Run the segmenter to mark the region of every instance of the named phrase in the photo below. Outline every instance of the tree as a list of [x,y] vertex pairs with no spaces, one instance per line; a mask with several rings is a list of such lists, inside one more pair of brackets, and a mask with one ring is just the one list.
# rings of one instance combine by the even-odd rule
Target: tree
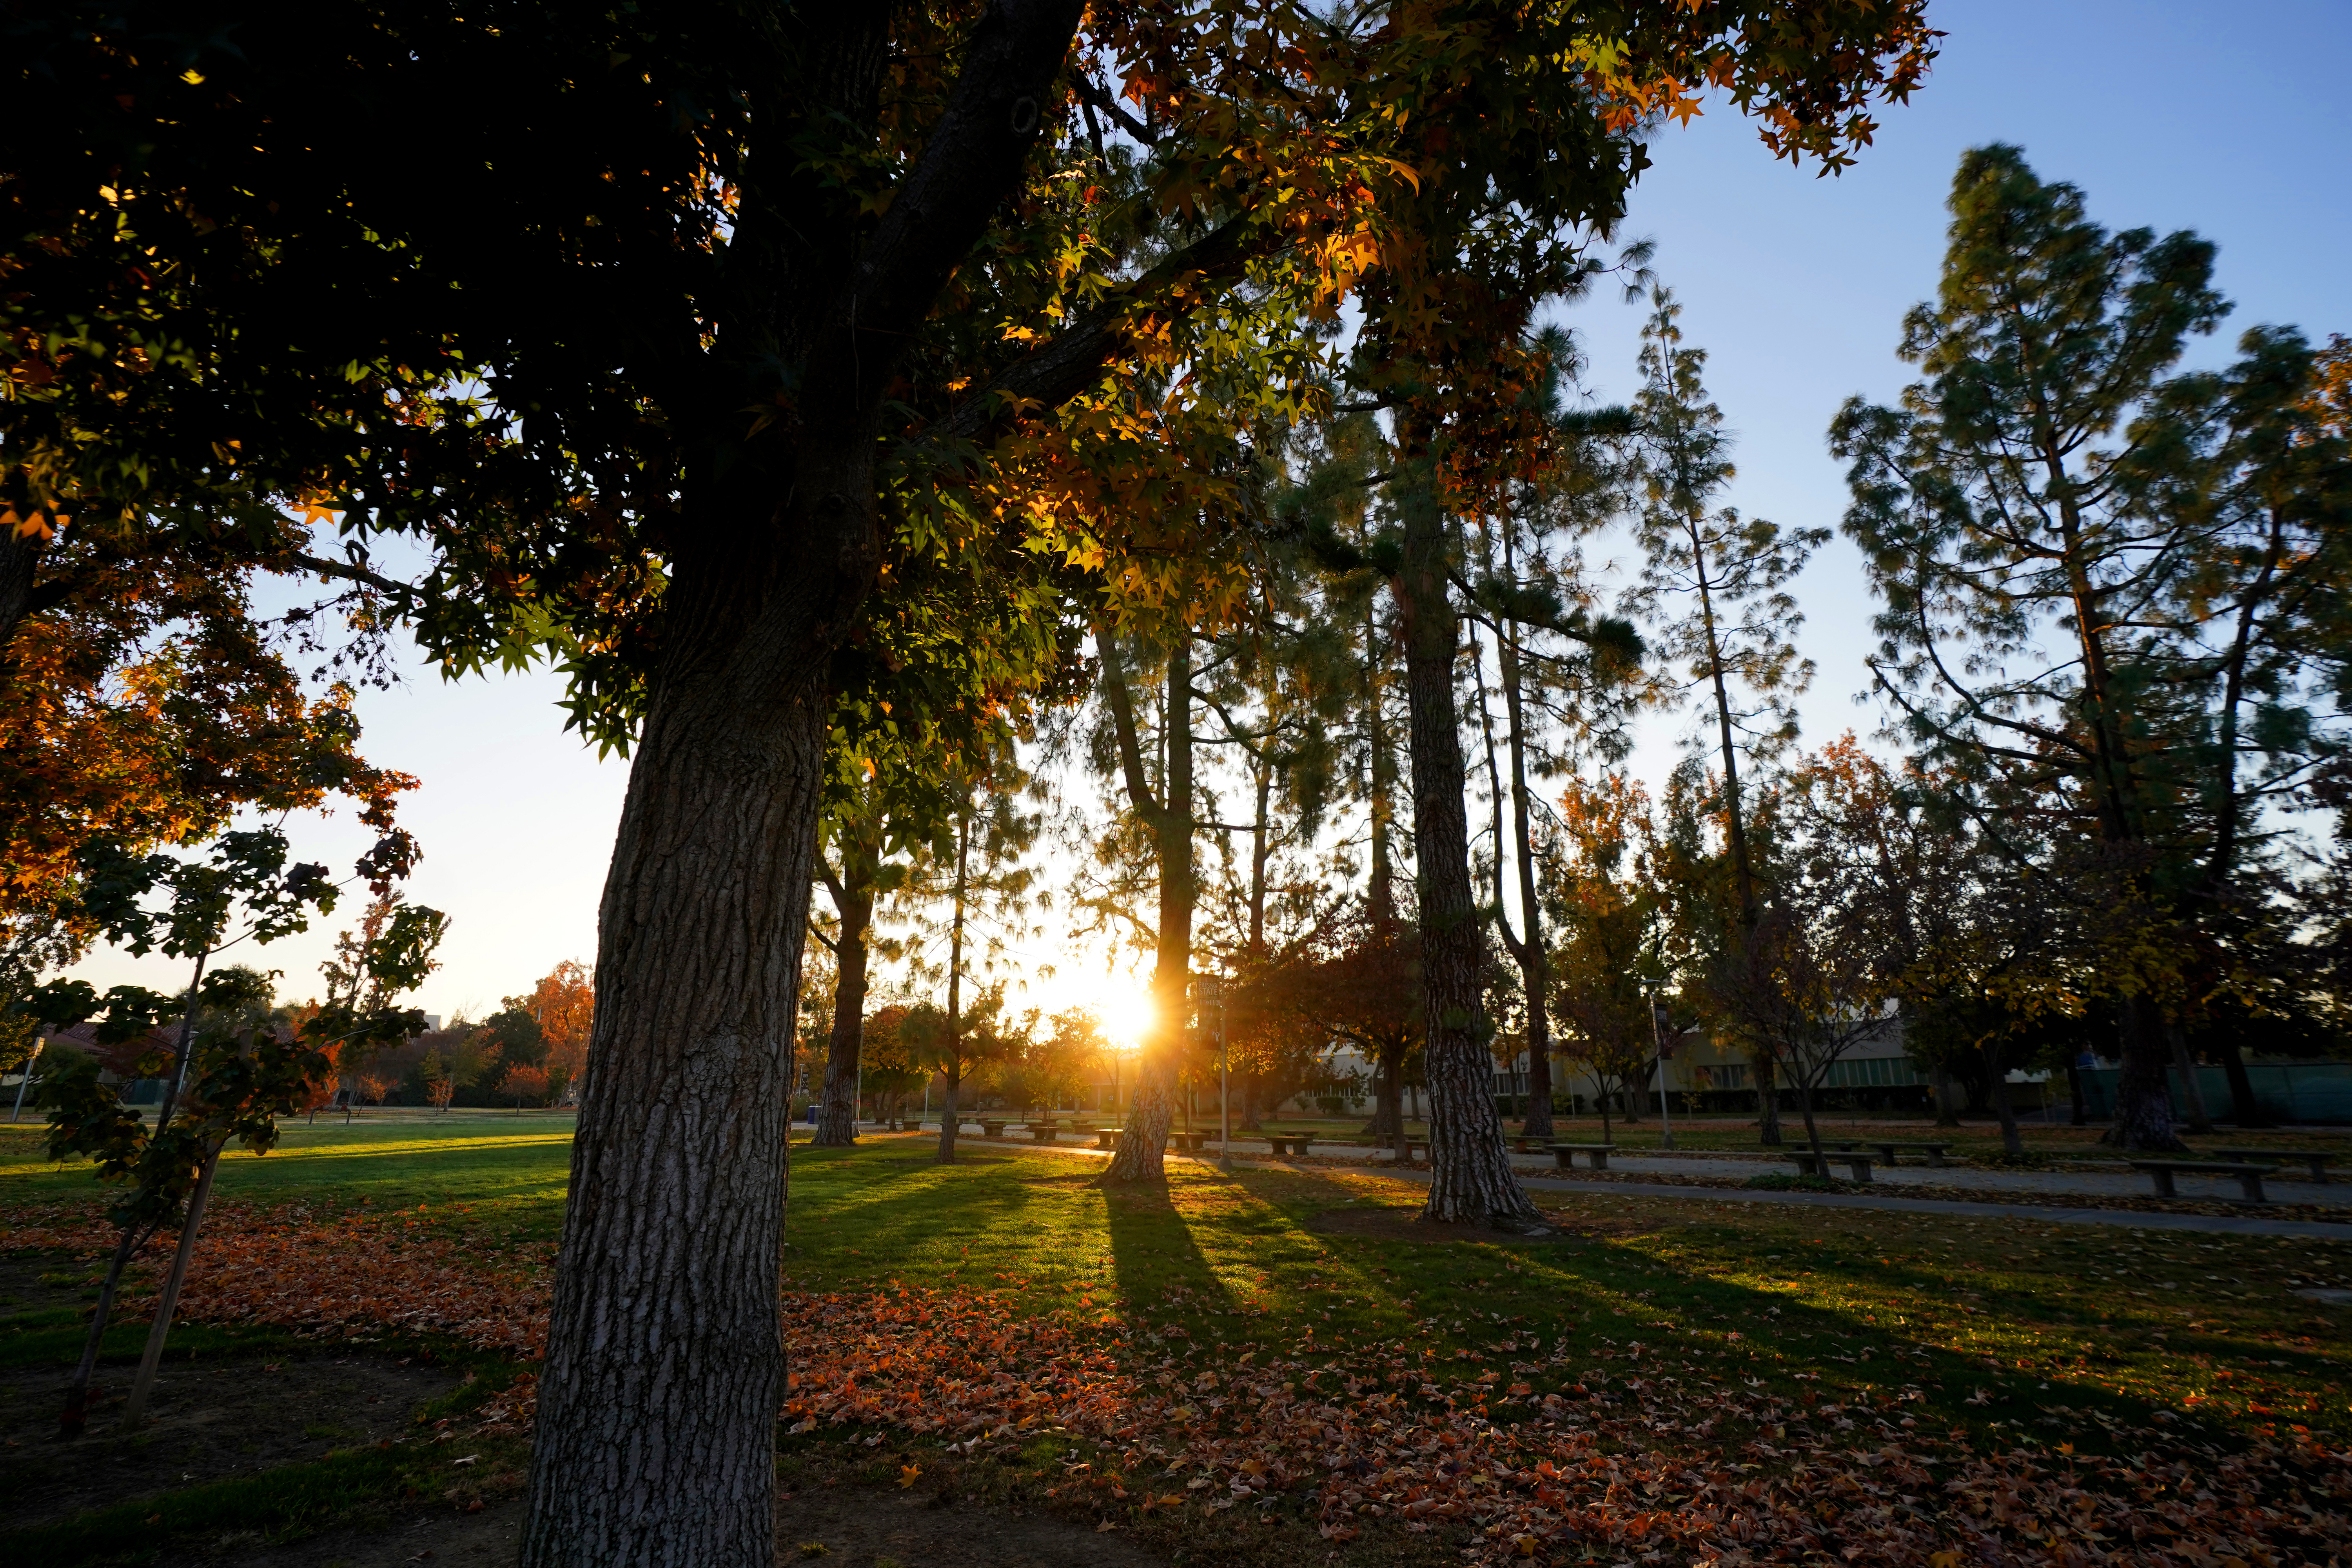
[[[1756,869],[1742,786],[1741,758],[1766,763],[1795,739],[1796,719],[1791,700],[1809,687],[1814,666],[1799,653],[1794,638],[1803,620],[1786,587],[1829,533],[1827,529],[1785,531],[1773,522],[1714,507],[1714,499],[1735,475],[1722,416],[1702,384],[1705,351],[1682,346],[1678,303],[1663,286],[1654,287],[1641,361],[1645,384],[1635,400],[1637,468],[1643,497],[1637,526],[1645,558],[1639,583],[1625,595],[1626,609],[1644,620],[1664,662],[1683,674],[1682,690],[1703,689],[1711,710],[1714,747],[1721,772],[1719,808],[1736,894],[1738,927],[1730,945],[1744,949],[1760,917]],[[1755,1058],[1764,1143],[1780,1142],[1772,1056]]]
[[527,1013],[537,1028],[543,1053],[539,1061],[548,1071],[558,1103],[577,1103],[581,1098],[593,1032],[595,992],[591,971],[576,961],[567,960],[556,965],[526,997],[508,999],[508,1005]]
[[[929,841],[919,846],[900,889],[900,906],[912,916],[913,937],[900,945],[909,955],[909,974],[919,982],[944,975],[947,1003],[943,1024],[950,1037],[933,1048],[946,1079],[946,1098],[938,1157],[940,1163],[953,1163],[961,1110],[964,982],[977,961],[982,974],[992,969],[1010,943],[1025,933],[1024,914],[1032,900],[1035,869],[1025,864],[1042,825],[1042,813],[1023,808],[1023,798],[1034,793],[1035,783],[1018,763],[1013,734],[1000,731],[973,762],[948,773],[934,784],[942,810]],[[992,1019],[1004,1005],[1000,984],[982,989]],[[927,902],[948,905],[944,921],[923,912]],[[986,1059],[995,1048],[983,1040],[971,1047],[978,1059]],[[944,966],[932,957],[944,937]]]
[[[1470,615],[1493,634],[1509,778],[1509,851],[1506,854],[1505,791],[1486,698],[1483,656],[1473,655],[1493,817],[1495,931],[1517,967],[1529,1071],[1525,1135],[1551,1137],[1551,968],[1546,943],[1535,826],[1539,808],[1529,773],[1555,772],[1561,761],[1546,747],[1537,727],[1547,715],[1566,722],[1569,742],[1607,758],[1622,754],[1625,742],[1618,717],[1636,670],[1592,653],[1571,637],[1559,652],[1544,637],[1575,598],[1589,615],[1591,592],[1580,580],[1577,540],[1611,521],[1620,509],[1625,476],[1607,450],[1607,437],[1628,435],[1632,421],[1622,409],[1570,409],[1562,397],[1579,370],[1573,340],[1553,328],[1536,339],[1549,372],[1538,388],[1544,416],[1553,428],[1556,456],[1538,475],[1512,488],[1498,513],[1480,528],[1482,576]],[[1509,918],[1504,868],[1507,857],[1515,868],[1520,923],[1515,931]],[[1568,544],[1565,558],[1553,554],[1561,534]]]
[[1163,657],[1157,781],[1147,767],[1130,687],[1129,661],[1137,656],[1108,626],[1097,631],[1104,706],[1110,720],[1118,769],[1128,809],[1149,840],[1155,875],[1157,917],[1153,931],[1153,1023],[1138,1061],[1138,1085],[1118,1147],[1102,1180],[1131,1183],[1164,1180],[1164,1151],[1172,1118],[1178,1055],[1190,1014],[1193,915],[1197,896],[1192,659],[1193,632],[1180,624],[1171,634]]
[[917,1041],[907,1034],[907,1025],[915,1017],[916,1010],[901,1004],[881,1008],[864,1021],[863,1035],[866,1044],[862,1072],[862,1091],[874,1101],[877,1117],[889,1114],[888,1105],[921,1087],[929,1075],[917,1053]]
[[[170,279],[170,329],[205,344],[202,355],[69,358],[13,419],[54,432],[26,501],[101,507],[129,486],[200,484],[232,449],[241,474],[335,512],[355,548],[403,528],[429,541],[427,580],[397,600],[451,669],[543,647],[568,662],[581,721],[635,753],[600,922],[601,1008],[572,1181],[603,1199],[570,1206],[541,1398],[524,1562],[768,1561],[772,1421],[782,1377],[773,1305],[782,1224],[782,1067],[814,868],[835,684],[890,689],[885,571],[1009,529],[1037,552],[1116,563],[1106,577],[1185,570],[1196,509],[1155,506],[1154,416],[1129,393],[1184,358],[1255,352],[1237,316],[1335,315],[1370,277],[1402,314],[1454,257],[1422,250],[1419,205],[1498,198],[1529,217],[1497,242],[1535,244],[1621,210],[1644,117],[1696,110],[1702,79],[1759,116],[1775,150],[1839,161],[1870,133],[1869,103],[1908,93],[1934,50],[1917,5],[1775,0],[1525,20],[1465,4],[1429,26],[1385,27],[1310,8],[1086,10],[1073,0],[1002,0],[972,14],[905,10],[314,13],[211,48],[175,15],[133,7],[93,47],[81,14],[26,29],[18,121],[41,132],[7,148],[40,217],[7,306],[25,342],[51,343],[47,315],[137,324],[123,265]],[[1076,159],[1081,104],[1141,129],[1148,200],[1102,213]],[[475,104],[388,146],[375,132],[415,101]],[[735,1157],[682,1163],[667,1131],[683,1121]],[[1256,395],[1285,405],[1307,378],[1272,374]],[[1178,244],[1129,249],[1167,213]],[[331,280],[349,303],[302,315]],[[127,225],[97,188],[135,195]],[[1095,78],[1118,61],[1125,100]],[[268,89],[309,82],[302,106]]]
[[500,1081],[499,1091],[512,1099],[518,1110],[524,1105],[544,1103],[550,1092],[551,1077],[543,1067],[518,1063],[508,1067]]
[[1606,1141],[1611,1098],[1618,1097],[1629,1123],[1637,1121],[1643,1087],[1656,1058],[1657,1038],[1641,977],[1662,919],[1647,797],[1640,786],[1617,773],[1604,773],[1592,784],[1572,779],[1559,799],[1559,843],[1547,882],[1555,936],[1553,973],[1563,1028],[1562,1055],[1583,1065],[1594,1079]]
[[2270,330],[2247,334],[2241,363],[2220,374],[2169,375],[2189,334],[2212,331],[2230,307],[2210,286],[2213,246],[2189,233],[2109,232],[2086,219],[2079,189],[2037,179],[2017,148],[1994,145],[1964,155],[1949,196],[1953,220],[1938,300],[1906,316],[1901,353],[1926,372],[1893,409],[1850,401],[1832,427],[1833,451],[1853,462],[1847,530],[1865,550],[1883,607],[1874,677],[1916,742],[1958,773],[2017,798],[2042,795],[2115,861],[2137,865],[2129,904],[2151,901],[2171,929],[2149,933],[2168,962],[2128,963],[2103,980],[2122,1017],[2123,1067],[2109,1140],[2131,1150],[2178,1150],[2164,1069],[2177,1064],[2194,1088],[2186,1032],[2199,1008],[2246,970],[2249,903],[2240,881],[2253,866],[2265,801],[2283,798],[2338,748],[2307,705],[2329,633],[2306,616],[2338,594],[2345,500],[2345,449],[2315,401],[2321,366],[2299,336]]
[[[263,944],[305,929],[310,910],[331,911],[338,889],[320,865],[288,865],[289,844],[275,827],[223,834],[201,861],[99,845],[84,852],[82,910],[95,929],[136,955],[153,950],[194,963],[189,989],[178,999],[135,986],[115,986],[102,999],[83,981],[54,981],[33,993],[26,1008],[47,1024],[68,1025],[100,1016],[100,1042],[151,1041],[157,1022],[177,1013],[177,1041],[168,1051],[150,1042],[137,1063],[142,1074],[170,1080],[152,1129],[90,1073],[65,1084],[50,1100],[48,1148],[52,1160],[79,1155],[96,1162],[101,1179],[131,1186],[108,1210],[120,1234],[61,1419],[68,1436],[84,1426],[89,1379],[123,1269],[142,1244],[166,1226],[179,1224],[179,1239],[125,1413],[126,1426],[141,1424],[221,1152],[232,1138],[258,1152],[274,1145],[278,1119],[300,1106],[310,1083],[332,1069],[323,1046],[389,1037],[422,1020],[411,1012],[320,1008],[299,1036],[284,1039],[268,1018],[268,978],[235,966],[206,973],[210,959],[225,947],[248,940]],[[446,918],[421,906],[403,906],[362,956],[379,988],[413,988],[428,970]]]
[[853,786],[848,798],[827,814],[819,872],[835,908],[832,933],[814,928],[835,959],[835,984],[826,1062],[813,1142],[843,1147],[855,1142],[860,1059],[876,898],[903,887],[906,868],[885,860],[890,824],[883,785],[873,780]]

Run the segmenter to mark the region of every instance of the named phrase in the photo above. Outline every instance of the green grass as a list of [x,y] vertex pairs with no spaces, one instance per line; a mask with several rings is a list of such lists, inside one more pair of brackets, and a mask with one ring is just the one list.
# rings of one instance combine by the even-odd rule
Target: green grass
[[[2096,1411],[2142,1425],[2155,1408],[2180,1410],[2226,1442],[2282,1423],[2350,1433],[2345,1310],[2295,1299],[2294,1287],[2352,1285],[2352,1249],[2340,1243],[1598,1194],[1568,1195],[1554,1211],[1569,1239],[1420,1241],[1334,1230],[1318,1216],[1376,1210],[1375,1228],[1409,1217],[1418,1194],[1396,1183],[1321,1168],[1246,1170],[1224,1178],[1202,1163],[1172,1161],[1166,1192],[1107,1192],[1092,1184],[1100,1163],[1081,1155],[969,1143],[959,1166],[935,1165],[930,1138],[872,1138],[851,1151],[793,1146],[787,1269],[796,1289],[856,1291],[902,1285],[1003,1291],[1013,1310],[1124,1321],[1152,1342],[1185,1342],[1231,1355],[1320,1342],[1405,1339],[1474,1376],[1507,1332],[1568,1341],[1581,1365],[1631,1372],[1664,1352],[1797,1395],[1911,1390],[1916,1415],[2010,1439],[2097,1445]],[[290,1129],[278,1153],[225,1161],[218,1185],[225,1200],[404,1211],[414,1225],[485,1239],[551,1238],[560,1229],[569,1124],[453,1117]],[[5,1539],[0,1558],[61,1564],[119,1550],[149,1531],[292,1532],[415,1489],[392,1460],[354,1454],[249,1481],[222,1482]],[[56,1170],[23,1133],[0,1139],[0,1232],[13,1205],[96,1201],[87,1170]],[[0,1365],[58,1364],[79,1348],[72,1313],[51,1307],[0,1319]],[[269,1335],[190,1324],[174,1331],[173,1356],[255,1354]],[[111,1353],[136,1354],[137,1329],[108,1342]]]
[[1088,1184],[1096,1165],[1068,1155],[989,1151],[950,1171],[933,1165],[918,1140],[893,1138],[849,1151],[795,1150],[791,1278],[804,1289],[855,1289],[900,1283],[1012,1289],[1024,1310],[1117,1311],[1155,1332],[1242,1349],[1285,1346],[1309,1326],[1320,1339],[1403,1336],[1481,1356],[1501,1320],[1572,1344],[1606,1367],[1636,1338],[1779,1384],[1854,1389],[1917,1384],[1927,1412],[1973,1428],[2020,1423],[2030,1433],[2076,1425],[2067,1411],[2182,1409],[2227,1431],[2286,1422],[2351,1432],[2344,1310],[2294,1298],[2297,1284],[2352,1284],[2352,1250],[2342,1243],[1578,1194],[1555,1209],[1563,1225],[1626,1230],[1551,1244],[1422,1243],[1319,1232],[1307,1221],[1332,1209],[1413,1204],[1412,1193],[1381,1179],[1309,1171],[1245,1171],[1225,1179],[1203,1164],[1173,1162],[1168,1198],[1107,1194]]
[[[520,1239],[554,1238],[568,1174],[572,1119],[569,1113],[512,1117],[501,1114],[455,1112],[446,1116],[378,1114],[344,1127],[323,1117],[317,1125],[291,1124],[284,1128],[278,1148],[264,1157],[233,1148],[223,1157],[215,1186],[221,1197],[272,1205],[303,1202],[331,1206],[471,1205],[481,1225],[498,1225]],[[87,1166],[58,1166],[44,1159],[38,1127],[0,1123],[0,1214],[12,1205],[86,1197],[93,1188]]]

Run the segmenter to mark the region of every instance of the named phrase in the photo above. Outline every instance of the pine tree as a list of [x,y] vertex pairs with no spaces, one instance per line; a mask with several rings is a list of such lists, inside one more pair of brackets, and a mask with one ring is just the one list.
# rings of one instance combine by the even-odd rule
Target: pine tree
[[[1767,762],[1794,740],[1797,725],[1791,700],[1809,686],[1814,665],[1798,652],[1794,637],[1803,619],[1786,587],[1830,531],[1788,529],[1714,503],[1735,475],[1726,422],[1704,387],[1705,351],[1683,346],[1679,306],[1664,287],[1654,287],[1640,363],[1644,383],[1635,400],[1637,465],[1641,494],[1636,530],[1645,553],[1643,573],[1624,605],[1646,625],[1663,663],[1680,672],[1682,690],[1702,692],[1720,773],[1719,819],[1727,847],[1737,901],[1738,931],[1725,933],[1725,953],[1756,929],[1760,912],[1741,763]],[[1779,1143],[1778,1091],[1768,1056],[1754,1059],[1763,1142]]]

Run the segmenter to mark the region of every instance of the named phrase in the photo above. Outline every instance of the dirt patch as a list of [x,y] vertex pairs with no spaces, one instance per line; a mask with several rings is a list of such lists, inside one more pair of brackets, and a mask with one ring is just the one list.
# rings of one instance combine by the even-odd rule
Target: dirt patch
[[440,1366],[371,1358],[171,1361],[167,1352],[144,1431],[125,1436],[115,1426],[136,1366],[101,1363],[89,1430],[70,1443],[57,1437],[57,1422],[72,1370],[47,1365],[0,1373],[0,1436],[7,1458],[0,1468],[0,1510],[12,1529],[42,1524],[84,1510],[270,1468],[408,1432],[415,1406],[457,1386],[458,1375]]
[[[1159,1568],[1162,1561],[1116,1531],[1103,1532],[1044,1513],[969,1503],[948,1494],[916,1495],[856,1487],[818,1487],[778,1498],[778,1568]],[[514,1499],[467,1515],[439,1509],[395,1518],[381,1530],[337,1529],[271,1550],[242,1538],[184,1546],[162,1558],[162,1568],[188,1568],[232,1561],[271,1568],[390,1568],[421,1563],[431,1568],[485,1568],[515,1561],[524,1516],[523,1500]],[[824,1550],[804,1554],[803,1543]]]
[[1419,1211],[1411,1207],[1365,1207],[1328,1209],[1308,1217],[1307,1227],[1319,1233],[1428,1244],[1471,1243],[1508,1246],[1538,1246],[1600,1237],[1656,1234],[1657,1226],[1622,1219],[1563,1219],[1556,1215],[1548,1216],[1551,1228],[1547,1235],[1520,1235],[1475,1225],[1435,1223],[1419,1218]]

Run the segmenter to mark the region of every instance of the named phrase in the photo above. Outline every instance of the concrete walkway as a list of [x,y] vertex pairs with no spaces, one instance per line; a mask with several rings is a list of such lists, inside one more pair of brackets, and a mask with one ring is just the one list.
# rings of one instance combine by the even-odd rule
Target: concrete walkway
[[[1524,1158],[1513,1160],[1514,1168],[1528,1191],[1717,1202],[1767,1204],[2201,1233],[2352,1240],[2352,1223],[2272,1218],[2253,1210],[2242,1215],[2204,1215],[1908,1197],[1894,1194],[1780,1192],[1680,1185],[1656,1182],[1606,1182],[1549,1175]],[[2146,1181],[2133,1173],[2122,1187],[2076,1184],[2099,1181],[2105,1173],[2008,1172],[1898,1167],[1900,1174],[1984,1188],[1998,1175],[2011,1190],[2063,1194],[2147,1195]],[[1664,1156],[1617,1158],[1612,1169],[1747,1177],[1780,1166],[1769,1161]],[[1298,1165],[1265,1156],[1235,1154],[1236,1167],[1360,1176],[1425,1187],[1430,1173],[1382,1164],[1355,1166]],[[1104,1160],[1108,1154],[1092,1148],[974,1136],[959,1141]],[[2326,1194],[2315,1200],[2347,1207],[2343,1186],[2266,1181],[2266,1187]],[[1193,1154],[1170,1150],[1167,1157],[1214,1166],[1214,1152]]]
[[[1956,1186],[1979,1191],[2143,1198],[2153,1195],[2150,1178],[2136,1171],[2019,1171],[1967,1167],[1930,1168],[1915,1163],[1891,1167],[1881,1163],[1874,1165],[1872,1184],[1886,1186]],[[1610,1169],[1633,1175],[1677,1173],[1744,1179],[1770,1171],[1794,1171],[1790,1161],[1773,1156],[1747,1157],[1696,1154],[1612,1155]],[[2264,1177],[2264,1190],[2280,1201],[2352,1210],[2352,1184]],[[2181,1199],[2236,1201],[2241,1195],[2235,1180],[2182,1174],[2177,1177]],[[1531,1173],[1557,1168],[1552,1163],[1514,1156],[1514,1169]]]

